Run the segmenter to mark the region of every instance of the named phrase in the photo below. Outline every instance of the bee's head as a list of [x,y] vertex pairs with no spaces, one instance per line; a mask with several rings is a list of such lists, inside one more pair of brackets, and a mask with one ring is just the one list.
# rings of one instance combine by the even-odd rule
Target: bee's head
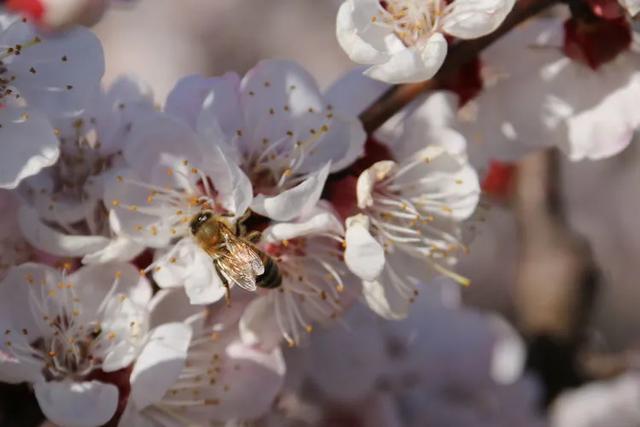
[[202,226],[206,223],[213,217],[213,213],[209,211],[205,211],[198,214],[191,220],[190,225],[191,234],[195,235]]

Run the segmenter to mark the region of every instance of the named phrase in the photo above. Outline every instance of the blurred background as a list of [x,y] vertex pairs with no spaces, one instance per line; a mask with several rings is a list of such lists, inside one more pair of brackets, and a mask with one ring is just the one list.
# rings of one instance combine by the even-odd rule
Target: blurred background
[[[335,19],[340,0],[141,0],[133,7],[112,8],[95,28],[104,45],[107,65],[106,84],[122,73],[132,74],[148,83],[154,91],[157,102],[161,105],[177,79],[190,74],[218,75],[231,70],[243,74],[262,58],[290,59],[299,62],[315,76],[323,89],[353,66],[338,45],[335,36]],[[592,349],[605,353],[617,353],[640,348],[640,311],[637,307],[640,296],[640,167],[640,149],[632,145],[625,152],[613,158],[596,162],[570,163],[562,158],[558,160],[560,175],[556,182],[570,228],[586,239],[600,273],[599,284],[591,311],[592,322],[586,331],[588,344]],[[523,217],[519,221],[506,203],[489,203],[478,233],[460,267],[463,274],[472,280],[472,285],[462,291],[467,304],[490,310],[497,310],[519,326],[518,304],[531,305],[529,311],[546,310],[544,300],[550,293],[519,292],[517,288],[519,264],[522,254],[521,236]],[[28,407],[12,404],[27,400],[28,389],[13,388],[4,405],[6,419],[39,419],[36,402]],[[535,276],[537,266],[543,272],[548,258],[541,257],[529,263]],[[544,274],[540,287],[554,288],[555,283],[544,283]],[[12,413],[12,407],[21,413]],[[24,425],[34,425],[26,420]]]

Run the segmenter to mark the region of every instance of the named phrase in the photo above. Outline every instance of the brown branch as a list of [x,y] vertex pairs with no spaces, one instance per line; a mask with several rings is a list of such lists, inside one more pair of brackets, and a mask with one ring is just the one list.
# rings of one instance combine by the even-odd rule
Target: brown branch
[[467,63],[482,51],[519,24],[543,11],[561,0],[518,0],[512,11],[500,27],[491,34],[477,39],[460,42],[452,46],[442,67],[433,79],[418,83],[398,85],[392,87],[359,116],[367,133],[371,134],[391,117],[424,92],[438,88],[439,84],[446,77],[455,73],[459,68]]

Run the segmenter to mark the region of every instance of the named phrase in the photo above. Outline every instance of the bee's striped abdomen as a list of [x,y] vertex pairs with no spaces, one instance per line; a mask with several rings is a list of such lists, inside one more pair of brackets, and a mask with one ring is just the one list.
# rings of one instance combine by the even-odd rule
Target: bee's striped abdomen
[[282,279],[279,269],[276,262],[269,256],[263,255],[264,273],[256,278],[256,285],[262,288],[272,289],[277,288],[281,285]]

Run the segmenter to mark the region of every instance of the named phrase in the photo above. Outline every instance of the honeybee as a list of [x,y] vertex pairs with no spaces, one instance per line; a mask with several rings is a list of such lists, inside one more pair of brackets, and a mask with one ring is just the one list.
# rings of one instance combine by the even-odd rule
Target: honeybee
[[282,277],[276,262],[268,255],[254,246],[260,236],[259,232],[246,233],[241,223],[244,218],[239,220],[236,225],[230,225],[222,215],[217,215],[211,211],[201,211],[190,220],[190,231],[196,241],[211,257],[215,267],[221,277],[227,292],[227,301],[229,301],[229,289],[232,284],[239,286],[249,291],[254,291],[259,287],[269,289],[278,288],[282,282]]

